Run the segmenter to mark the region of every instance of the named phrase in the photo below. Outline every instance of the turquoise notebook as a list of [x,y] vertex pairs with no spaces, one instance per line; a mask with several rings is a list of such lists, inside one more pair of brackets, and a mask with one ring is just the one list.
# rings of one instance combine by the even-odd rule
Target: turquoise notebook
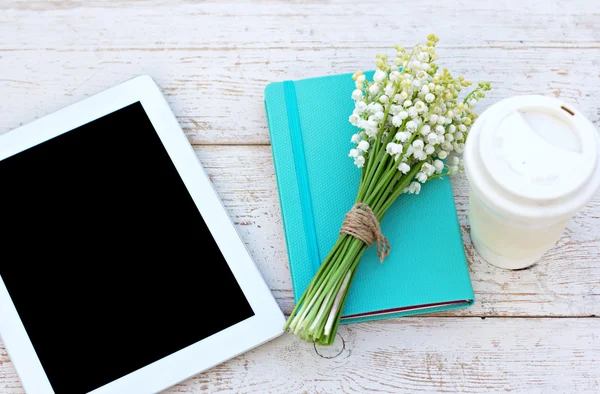
[[[299,299],[323,260],[337,239],[345,214],[353,205],[361,174],[347,154],[352,147],[350,137],[358,130],[347,121],[354,107],[351,94],[355,87],[350,74],[345,74],[309,79],[268,84],[265,90],[265,102],[272,147],[295,300]],[[450,182],[446,177],[427,182],[419,195],[401,195],[382,220],[381,230],[391,243],[391,253],[381,265],[374,247],[368,249],[361,261],[344,308],[342,323],[371,320],[467,307],[473,303],[474,299]]]

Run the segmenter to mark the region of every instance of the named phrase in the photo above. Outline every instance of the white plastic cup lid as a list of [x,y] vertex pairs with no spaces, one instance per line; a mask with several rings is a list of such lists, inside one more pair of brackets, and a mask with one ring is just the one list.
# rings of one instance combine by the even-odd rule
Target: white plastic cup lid
[[548,218],[573,214],[589,201],[600,185],[600,139],[592,123],[574,108],[557,99],[540,96],[520,96],[503,100],[487,109],[472,127],[465,151],[465,169],[472,185],[492,207],[519,217],[544,217]]

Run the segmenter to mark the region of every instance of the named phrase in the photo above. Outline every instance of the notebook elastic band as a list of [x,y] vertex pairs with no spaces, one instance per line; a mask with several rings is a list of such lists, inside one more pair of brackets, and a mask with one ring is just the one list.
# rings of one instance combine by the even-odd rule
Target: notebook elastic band
[[293,81],[284,81],[283,84],[285,100],[289,126],[291,135],[291,140],[299,192],[300,203],[301,207],[304,227],[309,257],[316,273],[320,265],[320,261],[316,234],[308,176],[301,128],[299,116],[295,86]]

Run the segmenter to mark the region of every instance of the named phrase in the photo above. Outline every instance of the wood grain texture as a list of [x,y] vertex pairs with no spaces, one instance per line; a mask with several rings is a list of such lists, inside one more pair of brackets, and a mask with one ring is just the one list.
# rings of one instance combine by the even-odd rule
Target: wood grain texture
[[0,132],[6,131],[140,74],[148,74],[156,79],[193,144],[265,144],[269,142],[262,101],[264,86],[270,82],[373,68],[375,53],[391,51],[393,44],[412,45],[434,29],[440,37],[440,63],[475,80],[490,80],[495,87],[481,109],[505,96],[536,93],[559,97],[575,105],[596,123],[600,125],[600,61],[597,55],[600,45],[600,15],[595,3],[587,0],[567,2],[527,1],[458,1],[436,2],[434,8],[423,2],[363,2],[353,5],[342,2],[287,4],[272,2],[248,2],[231,4],[185,2],[175,5],[171,2],[3,1],[0,5],[0,90],[7,99],[0,101]]
[[[341,339],[330,349],[317,349],[288,335],[279,338],[170,389],[166,393],[363,393],[432,392],[436,391],[474,393],[501,392],[541,393],[554,392],[569,392],[586,393],[597,392],[598,386],[597,366],[600,361],[599,319],[475,318],[405,318],[340,327]],[[13,367],[0,345],[0,392],[7,394],[23,394]]]
[[[375,53],[388,52],[394,43],[410,46],[431,31],[440,35],[440,63],[475,80],[490,80],[495,88],[482,103],[481,110],[502,98],[519,94],[541,94],[561,98],[577,107],[600,128],[600,11],[594,1],[520,0],[362,2],[303,0],[296,1],[256,0],[224,3],[217,1],[4,0],[0,2],[0,134],[141,74],[150,74],[161,87],[219,193],[240,234],[285,312],[290,313],[293,303],[286,250],[263,104],[263,88],[270,82],[373,68]],[[454,193],[477,301],[472,308],[435,315],[345,326],[340,329],[344,340],[331,349],[317,349],[287,335],[170,389],[168,393],[222,393],[427,392],[600,392],[600,345],[600,195],[575,217],[557,244],[538,264],[528,270],[504,271],[481,261],[471,246],[467,217],[469,188],[463,175],[453,179]],[[0,394],[23,394],[22,388],[4,348],[0,344]]]
[[[484,262],[473,250],[469,236],[468,217],[468,183],[462,174],[453,179],[455,199],[470,267],[471,276],[476,296],[476,304],[469,309],[447,312],[443,315],[492,316],[583,316],[600,315],[600,192],[594,201],[574,218],[556,246],[536,265],[529,270],[510,271],[499,269]],[[289,313],[294,306],[286,250],[270,146],[199,146],[196,151],[244,240],[285,312]]]

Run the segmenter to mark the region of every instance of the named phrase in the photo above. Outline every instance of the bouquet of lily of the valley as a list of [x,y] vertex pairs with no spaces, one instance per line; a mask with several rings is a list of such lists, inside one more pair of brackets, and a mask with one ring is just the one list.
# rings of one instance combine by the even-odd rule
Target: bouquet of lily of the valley
[[477,102],[490,87],[489,83],[481,83],[463,98],[459,99],[461,91],[472,84],[462,76],[455,77],[445,68],[440,72],[435,62],[437,58],[435,48],[438,38],[434,35],[429,35],[425,44],[418,44],[409,52],[397,45],[395,58],[392,64],[386,55],[378,55],[373,81],[368,81],[361,70],[352,75],[357,87],[352,94],[356,106],[348,120],[360,130],[350,138],[355,147],[348,153],[358,168],[362,168],[361,179],[354,206],[346,215],[339,237],[295,307],[284,328],[305,340],[325,345],[333,344],[348,292],[359,263],[366,248],[375,243],[381,262],[390,253],[390,245],[380,230],[379,224],[388,209],[402,193],[418,194],[426,181],[458,173],[462,167],[462,160],[456,155],[462,153],[469,129],[476,117],[473,110]]

